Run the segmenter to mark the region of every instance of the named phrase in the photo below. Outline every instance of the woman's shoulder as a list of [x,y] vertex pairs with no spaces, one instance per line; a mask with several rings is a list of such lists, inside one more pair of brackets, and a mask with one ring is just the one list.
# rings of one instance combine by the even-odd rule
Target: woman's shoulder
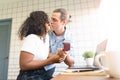
[[36,35],[35,34],[31,34],[27,36],[25,40],[29,40],[33,41],[41,39]]
[[40,38],[38,36],[34,34],[31,34],[26,37],[27,38]]

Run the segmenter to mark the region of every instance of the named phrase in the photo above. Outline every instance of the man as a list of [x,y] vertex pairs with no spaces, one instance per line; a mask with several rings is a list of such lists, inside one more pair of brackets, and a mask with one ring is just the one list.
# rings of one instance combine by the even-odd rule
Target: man
[[[63,48],[63,42],[65,41],[69,41],[70,43],[70,51],[60,51],[62,52],[58,54],[61,56],[61,62],[64,61],[69,67],[74,65],[74,60],[72,56],[73,56],[73,48],[71,40],[71,36],[69,32],[68,30],[67,32],[67,28],[66,25],[69,21],[69,18],[72,16],[69,16],[66,10],[62,8],[61,8],[54,10],[51,17],[51,26],[52,30],[49,34],[50,40],[50,54],[51,52],[50,56],[54,55],[56,52],[57,54],[58,48]],[[53,64],[46,66],[45,69],[48,70],[55,67],[55,65]]]

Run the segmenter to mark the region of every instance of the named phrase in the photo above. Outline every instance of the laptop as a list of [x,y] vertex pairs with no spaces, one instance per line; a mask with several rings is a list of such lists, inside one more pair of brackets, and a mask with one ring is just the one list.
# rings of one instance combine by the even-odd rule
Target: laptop
[[[84,65],[78,65],[70,67],[68,68],[71,69],[83,69],[83,71],[90,71],[99,70],[99,69],[96,64],[94,60],[94,62],[92,66]],[[105,39],[105,40],[101,42],[97,45],[96,50],[95,56],[101,52],[106,50],[107,44],[107,39]]]

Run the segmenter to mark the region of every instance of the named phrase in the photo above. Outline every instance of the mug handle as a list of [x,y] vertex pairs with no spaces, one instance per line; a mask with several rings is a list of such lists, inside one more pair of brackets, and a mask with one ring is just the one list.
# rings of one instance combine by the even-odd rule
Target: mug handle
[[96,55],[95,60],[96,65],[101,69],[102,69],[107,71],[108,69],[108,68],[103,66],[100,61],[100,59],[102,56],[106,56],[106,53],[104,52],[101,53]]

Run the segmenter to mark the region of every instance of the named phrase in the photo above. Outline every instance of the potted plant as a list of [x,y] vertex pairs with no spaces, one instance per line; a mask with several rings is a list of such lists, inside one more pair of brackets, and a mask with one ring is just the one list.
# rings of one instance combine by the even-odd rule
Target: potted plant
[[87,65],[93,65],[94,59],[94,54],[96,54],[92,51],[85,51],[82,56],[83,56],[85,60]]

